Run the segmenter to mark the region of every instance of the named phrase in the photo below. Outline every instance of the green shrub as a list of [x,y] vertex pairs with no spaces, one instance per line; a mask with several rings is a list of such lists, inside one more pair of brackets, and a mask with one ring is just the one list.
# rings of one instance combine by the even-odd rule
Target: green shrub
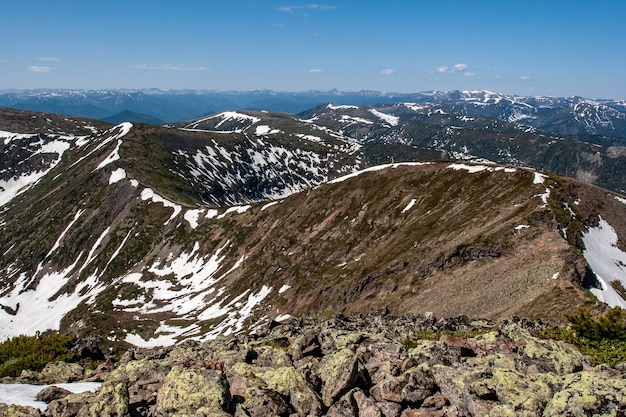
[[618,307],[614,307],[603,316],[595,320],[590,313],[584,310],[580,310],[572,316],[568,316],[568,320],[572,323],[572,329],[576,332],[579,337],[595,341],[601,341],[606,339],[619,340],[626,340],[626,311]]
[[612,366],[622,362],[626,362],[626,311],[618,307],[615,307],[602,316],[596,319],[588,311],[580,310],[572,316],[568,316],[571,326],[567,328],[546,328],[540,336],[547,338],[561,340],[575,345],[585,355],[589,356],[593,365],[604,364]]
[[0,377],[10,376],[15,377],[19,376],[23,370],[39,371],[45,367],[48,362],[55,361],[64,361],[69,362],[76,361],[80,358],[79,355],[71,351],[76,341],[76,337],[57,334],[46,334],[48,335],[28,336],[23,335],[15,337],[0,344]]

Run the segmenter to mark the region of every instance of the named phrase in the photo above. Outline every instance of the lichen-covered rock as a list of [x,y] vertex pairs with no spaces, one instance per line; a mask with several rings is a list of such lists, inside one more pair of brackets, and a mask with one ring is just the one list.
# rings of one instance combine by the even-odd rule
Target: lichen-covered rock
[[364,394],[363,390],[357,389],[354,392],[353,397],[358,409],[358,417],[382,417],[382,413],[381,411],[373,400]]
[[351,391],[344,395],[332,404],[329,408],[326,414],[326,417],[355,417],[359,416],[358,407],[355,400],[353,396],[354,393]]
[[292,367],[264,368],[244,363],[238,363],[230,369],[229,379],[233,382],[233,386],[238,391],[232,395],[240,395],[245,399],[248,394],[247,389],[252,386],[266,388],[274,391],[289,399],[289,403],[298,414],[303,415],[322,415],[322,406],[320,397],[298,370]]
[[72,394],[61,399],[52,401],[45,410],[45,417],[72,417],[77,416],[82,409],[86,408],[97,400],[97,394],[90,392],[82,392],[84,393]]
[[[385,316],[321,319],[294,319],[285,324],[276,324],[257,335],[227,337],[201,343],[191,341],[166,349],[133,352],[116,364],[98,393],[72,394],[49,403],[45,417],[130,416],[142,417],[223,416],[252,417],[263,416],[410,417],[580,415],[616,416],[626,414],[626,367],[584,366],[584,357],[570,345],[532,336],[540,325],[521,320],[511,320],[497,330],[474,337],[444,335],[437,340],[418,340],[411,337],[419,332],[475,330],[470,319],[437,319],[419,316],[395,317]],[[37,381],[40,375],[33,372],[31,376]],[[31,411],[12,408],[17,413]],[[486,324],[476,328],[484,331]]]
[[48,403],[53,402],[51,401],[64,398],[72,393],[71,391],[55,386],[48,386],[40,391],[36,396],[36,400]]
[[626,380],[622,378],[608,378],[592,372],[585,371],[565,376],[562,390],[556,393],[546,407],[544,413],[546,417],[570,415],[575,416],[621,416],[626,414]]
[[49,362],[39,374],[39,381],[45,384],[49,384],[80,381],[84,376],[84,369],[80,364],[55,361],[56,362]]
[[116,383],[106,381],[101,387],[94,402],[88,406],[81,409],[78,414],[78,417],[123,417],[128,415],[129,396],[126,384],[122,382]]
[[248,388],[246,395],[245,400],[241,405],[246,414],[252,417],[259,417],[283,415],[289,411],[290,407],[280,394],[275,391],[269,389],[252,386]]
[[156,411],[162,415],[185,414],[206,415],[217,410],[223,410],[229,405],[230,397],[228,382],[223,372],[215,370],[203,369],[189,369],[182,366],[174,366],[167,376],[157,395],[156,406]]
[[515,351],[517,358],[518,367],[524,372],[529,366],[535,366],[538,372],[552,372],[561,375],[579,371],[583,369],[583,356],[574,346],[566,344],[562,342],[553,340],[543,340],[532,337],[529,331],[516,324],[510,324],[503,327],[501,330],[502,335],[509,339],[511,344],[516,348]]
[[318,372],[320,377],[323,382],[322,395],[322,399],[325,405],[329,407],[337,399],[354,387],[358,377],[358,359],[352,351],[345,348],[323,358]]
[[12,404],[6,404],[0,403],[0,417],[40,417],[43,415],[39,409],[33,407],[16,405]]

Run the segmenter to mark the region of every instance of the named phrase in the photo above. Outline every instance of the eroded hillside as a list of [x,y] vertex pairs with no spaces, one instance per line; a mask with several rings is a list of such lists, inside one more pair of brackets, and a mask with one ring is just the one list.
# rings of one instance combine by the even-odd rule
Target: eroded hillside
[[[598,302],[584,286],[599,285],[586,260],[599,258],[588,250],[602,245],[586,240],[594,230],[614,230],[616,241],[598,239],[619,251],[604,258],[607,262],[621,257],[617,236],[626,236],[624,200],[620,196],[577,181],[511,166],[457,164],[448,162],[391,164],[354,172],[364,164],[355,155],[354,142],[330,134],[317,136],[278,129],[233,125],[230,133],[205,132],[197,126],[183,130],[125,123],[114,127],[98,125],[89,136],[66,131],[62,138],[23,131],[3,134],[3,157],[18,155],[13,163],[40,158],[54,162],[9,177],[13,182],[22,177],[21,187],[7,198],[0,212],[1,337],[52,329],[81,334],[96,332],[113,343],[129,343],[144,346],[169,345],[186,338],[204,339],[251,330],[274,319],[305,315],[356,314],[385,306],[396,314],[432,312],[442,316],[463,314],[492,318],[516,315],[559,321],[582,305],[593,306]],[[609,285],[622,275],[602,276],[608,287],[596,295],[620,298],[619,287]],[[7,149],[30,149],[29,153],[7,153]],[[42,174],[31,182],[22,180],[36,172]],[[52,145],[61,139],[64,143],[62,152]],[[217,122],[241,122],[235,116]]]

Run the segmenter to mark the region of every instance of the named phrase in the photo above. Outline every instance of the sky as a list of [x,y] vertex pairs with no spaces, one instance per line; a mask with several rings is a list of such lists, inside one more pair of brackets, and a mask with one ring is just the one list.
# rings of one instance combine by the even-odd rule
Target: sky
[[75,89],[172,89],[308,91],[337,89],[347,91],[373,90],[404,93],[437,90],[467,90],[484,89],[507,94],[626,99],[626,0],[394,0],[329,0],[318,3],[289,0],[187,0],[167,1],[149,0],[0,0],[0,90],[50,88]]

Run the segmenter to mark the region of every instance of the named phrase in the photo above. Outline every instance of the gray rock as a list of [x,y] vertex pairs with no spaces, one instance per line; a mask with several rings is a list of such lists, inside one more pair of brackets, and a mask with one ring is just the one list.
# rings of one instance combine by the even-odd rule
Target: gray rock
[[325,356],[320,364],[319,375],[323,382],[322,393],[322,399],[325,405],[329,407],[333,404],[333,402],[354,387],[358,377],[358,360],[355,354],[349,349],[342,349],[330,355]]
[[84,376],[84,369],[81,365],[76,363],[56,362],[49,362],[39,374],[39,381],[45,384],[49,384],[80,381]]
[[224,410],[230,403],[230,394],[228,382],[223,372],[215,370],[202,370],[190,369],[180,366],[174,366],[167,376],[157,395],[156,404],[156,411],[162,415],[183,414],[194,414],[207,413],[219,410]]
[[68,390],[55,386],[50,386],[41,390],[36,396],[36,400],[48,403],[53,402],[51,401],[64,398],[68,395],[72,394],[72,392]]

